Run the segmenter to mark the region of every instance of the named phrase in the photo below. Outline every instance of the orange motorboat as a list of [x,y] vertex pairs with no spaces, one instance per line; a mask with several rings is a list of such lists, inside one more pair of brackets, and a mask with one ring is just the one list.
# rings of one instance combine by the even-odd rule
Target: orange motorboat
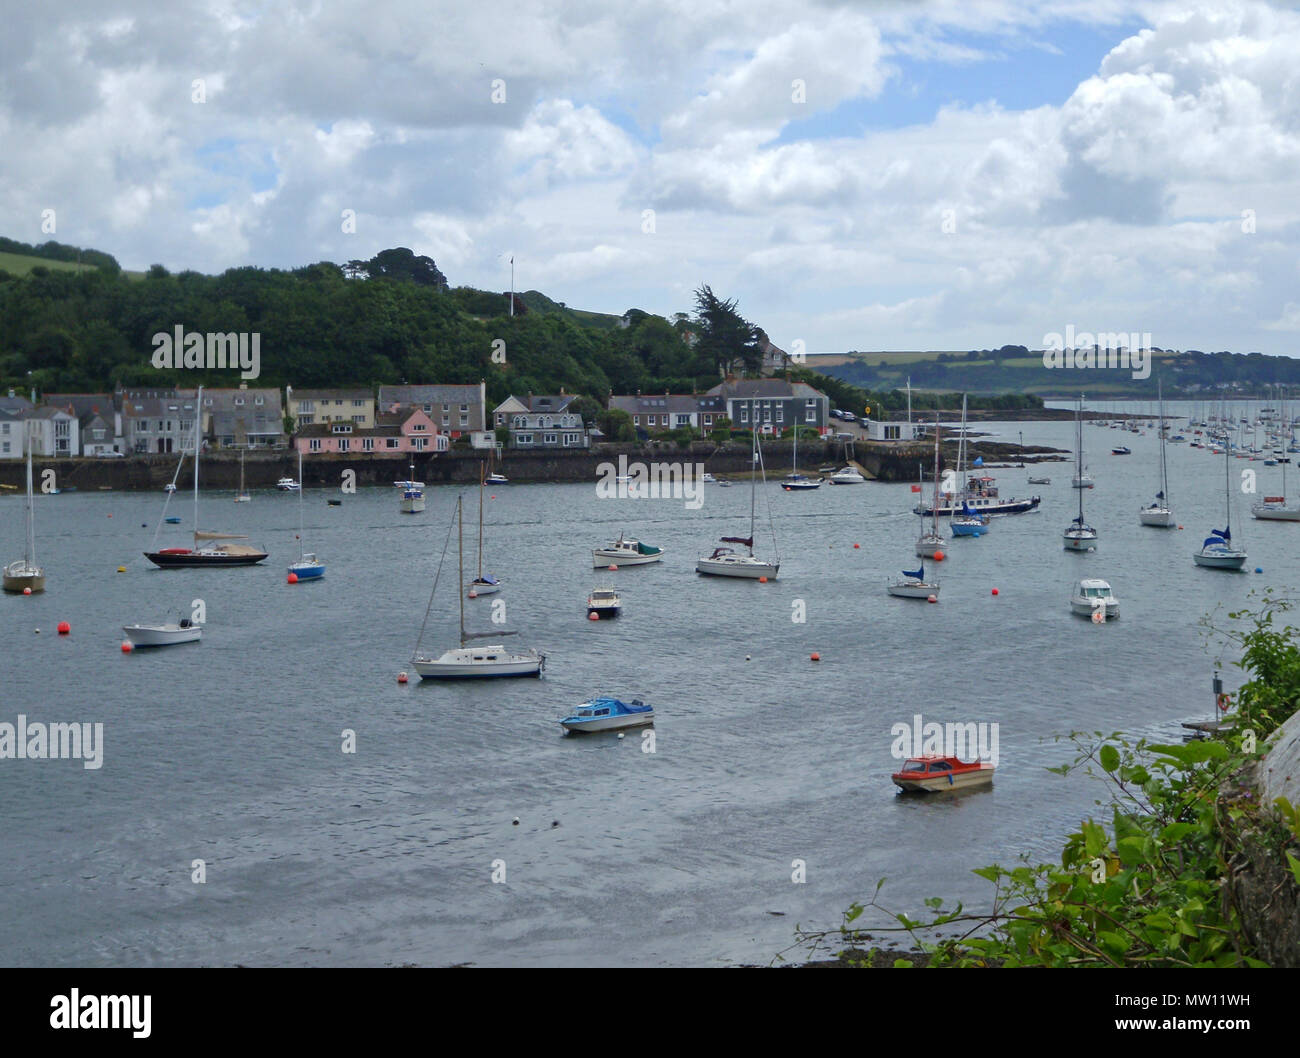
[[985,761],[965,762],[954,756],[925,755],[906,759],[902,769],[891,776],[893,782],[904,791],[935,791],[991,785],[995,768],[995,764]]

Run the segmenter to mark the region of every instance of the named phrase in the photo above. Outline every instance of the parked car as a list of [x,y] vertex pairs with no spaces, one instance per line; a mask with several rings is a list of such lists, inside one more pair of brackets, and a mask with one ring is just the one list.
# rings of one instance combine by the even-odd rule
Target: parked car
[[840,416],[844,421],[851,422],[856,422],[856,416],[852,413],[847,411],[843,411]]
[[97,458],[124,458],[124,453],[117,451],[104,451],[97,454]]

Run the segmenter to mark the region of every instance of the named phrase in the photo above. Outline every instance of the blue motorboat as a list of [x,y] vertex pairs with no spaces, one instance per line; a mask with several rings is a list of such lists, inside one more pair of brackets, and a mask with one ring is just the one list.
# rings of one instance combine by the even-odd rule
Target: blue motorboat
[[169,524],[180,524],[182,520],[180,516],[169,516],[164,519]]
[[963,502],[962,516],[954,516],[951,521],[951,528],[954,537],[979,537],[988,531],[988,519],[975,511],[968,502]]
[[629,703],[610,697],[595,697],[579,705],[571,715],[559,720],[566,732],[586,732],[603,731],[652,725],[654,721],[654,708],[635,698]]

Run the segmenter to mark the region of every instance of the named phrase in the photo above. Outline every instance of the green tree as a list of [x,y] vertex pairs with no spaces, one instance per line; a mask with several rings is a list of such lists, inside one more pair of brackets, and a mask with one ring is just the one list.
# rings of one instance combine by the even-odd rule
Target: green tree
[[706,375],[717,370],[718,365],[726,366],[736,359],[741,360],[747,373],[758,374],[762,363],[762,355],[759,348],[757,328],[737,313],[735,300],[721,300],[706,283],[695,291],[697,339],[694,350],[698,366]]

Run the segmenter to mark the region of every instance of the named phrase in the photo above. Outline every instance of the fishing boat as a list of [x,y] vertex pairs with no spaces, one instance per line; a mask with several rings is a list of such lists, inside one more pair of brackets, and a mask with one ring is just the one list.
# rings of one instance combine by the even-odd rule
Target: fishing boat
[[[1064,549],[1079,552],[1095,550],[1098,536],[1097,530],[1086,523],[1083,511],[1083,488],[1076,485],[1078,492],[1078,514],[1063,533]],[[1082,401],[1082,394],[1079,399],[1076,417],[1077,446],[1076,453],[1076,465],[1078,472],[1074,480],[1078,481],[1083,478]]]
[[430,598],[411,663],[422,679],[455,679],[530,676],[541,676],[546,657],[534,649],[520,652],[510,652],[501,644],[468,647],[470,640],[502,637],[516,633],[498,630],[488,633],[470,633],[466,631],[464,613],[465,593],[458,590],[460,629],[460,646],[446,651],[436,657],[420,650],[441,575],[442,564],[449,546],[452,528],[456,528],[458,535],[458,569],[457,584],[463,584],[463,500],[458,497],[453,526],[449,528]]
[[792,472],[781,480],[780,485],[786,491],[807,491],[814,490],[820,487],[823,479],[808,477],[797,472],[797,452],[799,428],[797,424],[793,429],[793,443]]
[[587,609],[588,617],[595,616],[599,619],[618,617],[621,610],[621,600],[613,587],[597,587],[592,590],[587,599]]
[[594,567],[614,565],[619,567],[646,564],[660,561],[665,553],[663,549],[637,540],[626,538],[621,533],[618,539],[610,542],[604,548],[592,549]]
[[861,483],[865,483],[866,479],[854,466],[846,466],[833,472],[828,479],[832,484],[841,485]]
[[[965,507],[969,506],[981,516],[1020,514],[1036,510],[1042,500],[1037,495],[1028,499],[1001,498],[997,487],[993,483],[996,479],[986,474],[970,475],[964,487],[955,493],[947,492],[943,494],[944,502],[935,507],[926,505],[923,501],[914,508],[914,513],[928,517],[936,509],[939,517],[960,518],[965,517]],[[962,424],[959,432],[958,481],[961,477],[967,433],[966,420],[967,398],[963,394],[963,407]],[[982,458],[977,458],[971,466],[982,467]]]
[[887,584],[888,594],[898,597],[924,599],[937,598],[940,588],[939,582],[935,580],[925,581],[924,561],[916,571],[902,571],[903,579],[892,581]]
[[480,480],[478,522],[478,573],[476,579],[467,587],[468,597],[473,598],[498,592],[501,586],[499,580],[490,574],[485,574],[483,568],[484,524],[484,491],[486,466],[482,466],[480,473]]
[[[933,557],[938,561],[945,554],[947,542],[939,532],[938,525],[940,445],[940,427],[937,410],[935,420],[935,433],[933,479],[932,524],[929,532],[925,532],[924,515],[922,515],[922,532],[915,543],[915,554],[919,557]],[[923,473],[921,476],[923,485]]]
[[[156,565],[165,568],[188,567],[216,567],[253,565],[266,559],[269,554],[260,548],[249,545],[232,543],[214,543],[214,541],[231,541],[248,539],[242,535],[199,530],[198,488],[200,453],[199,425],[203,416],[195,414],[193,491],[194,543],[193,548],[165,548],[145,552],[145,557]],[[195,405],[196,410],[201,409],[203,387],[199,387]],[[174,487],[169,492],[164,508],[164,514],[174,492]],[[162,524],[161,520],[153,538],[155,547]],[[183,455],[175,473],[178,478],[184,459]]]
[[[1164,528],[1173,528],[1175,523],[1168,497],[1167,457],[1166,448],[1166,431],[1162,428],[1160,432],[1160,446],[1161,470],[1160,487],[1152,504],[1141,509],[1140,514],[1140,525]],[[1164,426],[1164,414],[1162,392],[1162,386],[1158,386],[1160,423]]]
[[[303,540],[304,530],[304,498],[301,488],[299,492],[300,502],[300,524],[298,537],[300,545],[300,559],[288,567],[288,574],[295,577],[298,581],[322,578],[326,568],[324,564],[319,562],[315,554],[305,553]],[[302,466],[302,449],[298,450],[299,473],[299,481],[303,481]]]
[[423,483],[414,480],[414,465],[412,460],[410,465],[411,479],[401,483],[403,493],[399,508],[400,512],[409,514],[420,513],[425,510],[425,500],[423,490]]
[[615,730],[653,725],[654,719],[653,707],[635,698],[629,704],[611,697],[596,697],[580,704],[573,713],[559,721],[566,732],[576,733]]
[[991,785],[995,768],[994,764],[986,761],[966,762],[955,756],[924,755],[906,758],[901,770],[891,775],[892,781],[905,792],[932,792]]
[[1119,602],[1107,581],[1097,578],[1089,578],[1078,581],[1070,600],[1070,608],[1074,614],[1091,617],[1099,622],[1119,617]]
[[4,592],[20,594],[36,594],[45,590],[45,572],[36,562],[34,520],[32,452],[32,435],[30,426],[26,426],[27,431],[26,440],[27,457],[26,464],[25,545],[24,557],[12,562],[3,569],[2,583]]
[[1032,476],[1028,478],[1028,484],[1039,485],[1051,485],[1051,477],[1034,477]]
[[[716,547],[708,557],[700,557],[696,565],[696,572],[701,574],[737,578],[756,579],[760,578],[775,579],[779,571],[779,554],[774,562],[765,561],[754,555],[753,548],[755,524],[757,485],[758,477],[751,473],[751,515],[750,534],[747,538],[729,537],[720,538],[722,543],[743,545],[747,552],[743,554],[730,547]],[[765,482],[757,429],[752,434],[752,463],[757,466]],[[775,536],[773,528],[773,547],[775,552]]]
[[1230,531],[1231,503],[1230,451],[1225,448],[1225,530],[1212,529],[1210,536],[1204,540],[1201,549],[1192,555],[1197,565],[1209,568],[1237,570],[1242,569],[1248,556],[1245,549],[1233,545]]
[[[245,450],[241,447],[240,454],[240,482],[239,489],[235,497],[235,502],[251,502],[251,496],[245,488],[244,466]],[[301,469],[300,471],[300,480],[301,478]]]
[[157,624],[140,624],[124,625],[123,630],[127,638],[134,647],[159,647],[199,641],[201,637],[201,626],[186,617],[177,622]]
[[301,486],[299,482],[290,477],[281,477],[276,484],[276,489],[282,491],[299,491]]

